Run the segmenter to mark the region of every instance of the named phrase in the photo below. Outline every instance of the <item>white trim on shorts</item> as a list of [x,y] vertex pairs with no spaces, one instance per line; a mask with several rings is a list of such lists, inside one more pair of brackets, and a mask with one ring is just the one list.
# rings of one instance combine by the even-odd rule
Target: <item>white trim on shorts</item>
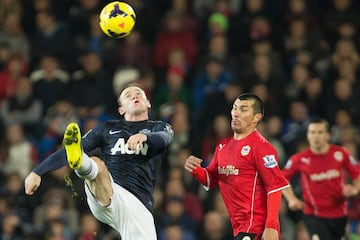
[[124,188],[114,182],[110,173],[109,173],[113,190],[113,194],[110,205],[105,207],[100,204],[93,195],[85,182],[85,190],[89,207],[94,216],[100,221],[112,227],[120,233],[122,240],[157,240],[154,218],[152,214],[138,198]]

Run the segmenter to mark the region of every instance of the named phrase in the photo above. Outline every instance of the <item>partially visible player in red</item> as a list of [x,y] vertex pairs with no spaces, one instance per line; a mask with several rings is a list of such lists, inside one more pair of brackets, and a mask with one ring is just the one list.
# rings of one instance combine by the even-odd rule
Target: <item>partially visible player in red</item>
[[290,186],[278,167],[278,155],[276,149],[258,132],[256,128],[263,116],[264,109],[262,100],[258,96],[248,93],[240,95],[234,102],[230,117],[232,117],[231,126],[234,133],[232,137],[222,140],[217,146],[212,160],[209,166],[205,168],[201,167],[202,159],[192,156],[187,159],[184,167],[202,184],[208,189],[218,186],[223,198],[228,211],[233,229],[234,240],[240,240],[244,239],[253,240],[278,240],[280,231],[279,222],[279,213],[281,198],[282,197],[281,190]]
[[[329,124],[326,120],[319,118],[315,118],[309,124],[307,130],[307,138],[309,147],[296,154],[291,156],[283,170],[284,176],[290,181],[298,173],[300,177],[300,183],[302,187],[302,195],[303,201],[296,196],[291,188],[284,189],[283,193],[288,202],[289,208],[293,210],[303,210],[303,219],[306,227],[312,239],[340,240],[345,234],[345,228],[347,221],[347,198],[357,195],[360,190],[360,168],[358,163],[349,153],[344,147],[334,145],[329,143],[330,135],[329,131],[330,129]],[[347,175],[352,179],[352,185],[346,182]]]

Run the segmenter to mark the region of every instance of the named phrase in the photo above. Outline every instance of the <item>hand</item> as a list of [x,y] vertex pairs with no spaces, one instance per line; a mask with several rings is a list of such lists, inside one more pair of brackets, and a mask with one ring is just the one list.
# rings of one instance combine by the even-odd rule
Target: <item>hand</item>
[[261,240],[279,240],[279,234],[277,230],[272,228],[265,228],[264,232],[263,232]]
[[359,191],[354,185],[348,184],[344,184],[342,188],[343,192],[343,196],[345,196],[347,198],[355,196],[359,193]]
[[147,141],[147,135],[146,135],[142,133],[137,133],[137,134],[130,136],[127,142],[128,148],[131,150],[136,151],[137,149],[141,149],[143,147],[143,143]]
[[293,210],[294,211],[301,210],[303,209],[305,205],[304,202],[299,199],[295,197],[296,198],[289,199],[288,201],[288,205],[289,209]]
[[41,176],[40,176],[33,172],[31,172],[25,179],[25,193],[29,195],[33,195],[36,190],[37,190],[40,185],[41,181]]
[[190,156],[186,159],[184,167],[187,171],[192,172],[198,167],[202,167],[201,166],[202,159],[196,157],[191,155],[192,156]]

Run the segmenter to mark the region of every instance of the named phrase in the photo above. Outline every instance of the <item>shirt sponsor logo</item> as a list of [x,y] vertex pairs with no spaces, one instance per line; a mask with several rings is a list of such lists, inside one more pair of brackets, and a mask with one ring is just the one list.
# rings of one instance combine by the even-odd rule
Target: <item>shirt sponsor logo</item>
[[334,169],[331,169],[325,172],[317,173],[315,173],[310,175],[310,179],[311,181],[315,181],[332,180],[330,179],[338,178],[340,176],[340,172],[338,170]]
[[335,160],[339,161],[340,163],[343,159],[343,155],[342,152],[338,151],[336,151],[335,153],[334,151],[334,156]]
[[225,176],[234,175],[239,175],[239,169],[235,168],[235,166],[231,165],[226,165],[228,166],[218,167],[218,174],[227,175]]
[[145,142],[141,148],[139,146],[136,150],[132,150],[128,148],[128,144],[126,143],[124,138],[119,138],[115,144],[114,147],[111,148],[111,153],[112,155],[116,155],[119,151],[122,154],[126,154],[145,155],[143,156],[147,155],[148,147],[148,146]]
[[248,155],[250,153],[251,147],[248,145],[245,146],[244,145],[241,151],[241,155],[244,156]]
[[276,160],[275,155],[267,155],[263,157],[264,165],[267,168],[273,168],[277,166],[278,164]]

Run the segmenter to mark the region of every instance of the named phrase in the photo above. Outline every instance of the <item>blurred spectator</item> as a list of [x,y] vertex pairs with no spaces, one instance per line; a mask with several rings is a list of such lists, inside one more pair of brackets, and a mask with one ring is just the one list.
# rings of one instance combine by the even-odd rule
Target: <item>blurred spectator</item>
[[2,72],[5,68],[7,63],[11,56],[11,52],[9,44],[5,42],[0,42],[0,72]]
[[71,89],[71,103],[75,106],[77,114],[81,119],[90,116],[100,116],[111,112],[110,108],[116,100],[116,96],[114,96],[112,86],[112,81],[111,77],[107,71],[103,69],[103,64],[97,53],[89,52],[80,57],[81,68],[72,74]]
[[216,91],[211,93],[207,95],[205,100],[204,105],[201,110],[200,116],[200,120],[201,124],[196,131],[199,135],[199,141],[202,141],[203,134],[210,128],[212,127],[212,123],[214,119],[217,115],[223,115],[228,116],[229,112],[230,112],[233,105],[233,100],[237,97],[243,92],[243,88],[238,82],[234,80],[225,85],[223,91]]
[[25,76],[28,72],[28,65],[24,58],[18,55],[12,55],[8,60],[6,64],[4,69],[0,72],[0,103],[4,98],[14,96],[16,91],[16,86],[19,79]]
[[[188,235],[186,231],[183,231],[183,230],[179,224],[170,224],[166,226],[160,233],[159,239],[162,240],[188,240],[193,239],[193,237]],[[187,235],[189,236],[186,236]]]
[[295,19],[288,23],[288,27],[287,32],[284,36],[284,46],[285,60],[290,67],[294,61],[295,55],[297,51],[302,50],[306,50],[311,51],[314,59],[317,59],[324,54],[324,51],[326,51],[326,47],[321,47],[320,42],[321,44],[321,36],[320,32],[316,29],[312,29],[306,24],[305,20],[301,19]]
[[281,140],[284,144],[288,156],[292,154],[296,151],[297,143],[303,139],[306,135],[306,127],[311,118],[309,114],[309,109],[303,101],[297,99],[290,102],[289,107],[289,112],[283,121],[283,127],[282,131]]
[[215,210],[211,210],[207,212],[206,211],[204,218],[202,229],[199,233],[199,240],[226,240],[231,239],[233,238],[232,233],[231,226],[228,220],[229,219],[224,218],[222,214],[219,212]]
[[88,18],[88,23],[86,28],[87,30],[85,33],[81,31],[75,32],[75,44],[77,56],[83,54],[87,52],[92,52],[97,54],[101,59],[104,63],[104,67],[108,70],[112,70],[116,67],[115,54],[112,53],[116,47],[116,40],[105,35],[101,29],[99,23],[99,17],[98,13],[92,13]]
[[226,0],[228,1],[220,0],[196,0],[198,1],[193,1],[192,4],[194,9],[194,13],[195,15],[200,21],[205,19],[207,17],[213,12],[219,12],[228,15],[232,15],[237,13],[241,7],[242,0]]
[[141,70],[146,70],[152,67],[151,56],[152,52],[148,43],[144,41],[142,33],[138,29],[134,29],[131,34],[118,44],[117,45],[116,55],[115,59],[116,67],[127,67],[125,66],[138,68]]
[[[174,103],[174,106],[167,110],[162,109],[159,111],[171,111],[171,115],[166,115],[166,117],[170,117],[170,121],[174,134],[173,140],[168,150],[168,161],[172,162],[176,161],[174,159],[178,150],[184,146],[188,146],[190,144],[191,136],[191,128],[189,110],[186,104],[180,101]],[[164,115],[160,117],[165,120]]]
[[34,166],[37,161],[37,153],[36,149],[32,143],[27,140],[25,136],[21,124],[14,123],[7,126],[6,131],[6,139],[8,143],[8,155],[4,164],[3,169],[4,173],[11,173],[15,172],[19,174],[22,179],[26,179],[25,178]]
[[185,74],[183,69],[178,67],[169,67],[166,75],[166,79],[163,84],[159,84],[159,88],[155,92],[152,98],[152,103],[154,111],[157,116],[161,116],[165,115],[160,112],[165,106],[168,107],[173,108],[173,106],[176,102],[180,101],[184,103],[190,110],[191,98],[191,93],[189,89],[185,85],[184,80]]
[[308,27],[312,28],[316,27],[317,23],[317,19],[313,14],[309,8],[306,0],[290,0],[289,2],[288,0],[287,12],[285,15],[284,20],[285,24],[290,23],[294,20],[299,19],[303,20]]
[[81,229],[79,234],[77,238],[75,239],[80,240],[99,240],[103,239],[104,235],[104,234],[101,230],[101,226],[97,219],[93,217],[93,215],[89,213],[83,213],[85,214],[81,215],[80,226]]
[[23,233],[21,218],[20,220],[19,216],[15,213],[12,212],[5,215],[2,222],[1,223],[1,228],[0,235],[1,239],[8,240],[6,239],[16,240],[20,240],[24,239],[25,235],[24,231]]
[[320,14],[319,18],[321,21],[321,26],[327,38],[331,43],[335,37],[337,28],[342,21],[346,20],[355,24],[358,29],[360,21],[358,12],[355,6],[354,8],[355,1],[347,0],[332,0],[329,8],[325,9],[325,11]]
[[342,109],[340,108],[336,110],[333,126],[332,124],[330,131],[331,133],[331,142],[333,143],[340,144],[342,132],[345,128],[353,126],[353,119],[350,114],[346,109]]
[[56,150],[62,142],[63,134],[68,123],[74,121],[76,122],[80,120],[76,114],[75,109],[73,105],[67,101],[59,101],[48,109],[44,116],[42,124],[43,128],[43,132],[42,136],[39,140],[38,145],[39,159],[43,160],[47,156]]
[[151,69],[145,69],[140,72],[140,76],[138,78],[138,82],[137,82],[144,91],[150,100],[151,99],[153,98],[154,91],[156,86],[156,82],[155,75],[154,71],[150,68]]
[[175,163],[170,163],[170,165],[171,169],[176,168],[181,168],[182,172],[182,174],[181,178],[184,185],[184,188],[188,191],[193,193],[197,195],[199,190],[199,188],[203,188],[200,185],[192,176],[189,172],[185,171],[183,167],[185,162],[187,158],[191,153],[191,150],[189,146],[182,146],[176,153],[175,157],[174,158]]
[[[203,208],[201,203],[197,196],[193,193],[185,189],[182,178],[182,175],[181,178],[176,178],[168,179],[168,180],[165,187],[164,194],[164,198],[165,202],[170,199],[174,197],[177,197],[182,199],[184,210],[189,217],[193,220],[196,225],[200,224],[203,219]],[[178,169],[178,167],[174,167],[172,168]]]
[[[224,60],[224,64],[226,68],[232,71],[235,71],[238,67],[238,63],[234,56],[234,53],[231,52],[229,46],[228,39],[225,35],[221,34],[219,34],[212,36],[209,40],[207,45],[207,49],[205,49],[203,55],[205,55],[205,60],[206,60],[206,56],[211,55],[216,56],[223,59]],[[200,63],[204,59],[200,59]]]
[[[33,219],[34,227],[40,231],[45,232],[50,231],[50,233],[53,231],[63,234],[66,240],[70,240],[74,236],[77,234],[79,223],[79,213],[75,207],[71,195],[67,192],[59,188],[52,188],[51,190],[47,191],[43,197],[42,204],[38,205],[34,210],[34,215]],[[61,231],[57,231],[59,227],[61,228]],[[58,224],[63,225],[61,227],[57,225]],[[57,224],[53,225],[53,223],[57,223]]]
[[7,201],[0,211],[0,222],[4,213],[9,212],[13,212],[17,214],[19,218],[23,223],[22,224],[25,229],[31,227],[32,222],[32,215],[33,209],[37,203],[31,199],[26,196],[24,192],[24,186],[23,182],[24,178],[16,171],[13,171],[5,175],[4,185],[0,189],[1,200]]
[[276,93],[272,93],[269,89],[265,83],[258,82],[258,83],[253,84],[249,91],[255,94],[260,97],[263,101],[265,108],[265,115],[283,114],[282,106],[282,102],[277,98],[279,98]]
[[[196,222],[184,211],[184,207],[183,198],[176,196],[169,196],[165,202],[165,208],[163,214],[157,220],[157,224],[160,240],[167,226],[171,225],[176,224],[180,226],[183,233],[187,235],[186,240],[195,240],[195,233],[197,226]],[[167,240],[165,238],[162,239]]]
[[212,123],[207,130],[203,139],[201,149],[202,155],[201,153],[201,157],[204,161],[203,165],[204,164],[208,165],[210,161],[211,161],[213,157],[213,153],[215,152],[215,148],[218,143],[221,139],[224,139],[229,137],[233,135],[232,129],[230,127],[230,121],[229,116],[222,114],[220,114],[215,116],[212,122]]
[[39,137],[41,133],[41,128],[38,126],[42,119],[43,109],[42,102],[34,97],[33,90],[31,83],[28,78],[22,77],[17,83],[15,95],[4,99],[0,104],[0,116],[5,124],[6,125],[17,123],[22,125],[26,136],[31,139],[35,139]]
[[352,40],[343,38],[337,41],[333,52],[331,58],[333,66],[336,68],[337,65],[341,63],[341,61],[347,58],[349,58],[357,67],[360,63],[360,55],[357,50],[355,43]]
[[139,80],[140,75],[140,71],[138,68],[129,66],[127,67],[122,67],[116,70],[113,77],[112,82],[113,92],[115,96],[119,96],[120,93],[123,88],[128,84],[134,83]]
[[73,42],[69,31],[66,26],[62,23],[58,21],[54,13],[50,10],[44,10],[36,14],[36,29],[31,41],[31,59],[32,67],[36,67],[39,63],[42,56],[45,55],[52,55],[58,59],[60,65],[66,69],[71,69],[74,65]]
[[101,11],[101,7],[105,6],[104,5],[100,0],[81,0],[77,1],[73,1],[71,6],[69,9],[69,25],[72,33],[79,34],[81,35],[86,34],[89,27],[89,21],[92,15],[97,15]]
[[154,64],[156,68],[161,70],[167,66],[167,61],[170,51],[174,48],[180,48],[184,49],[186,62],[187,66],[193,66],[197,59],[198,51],[198,47],[196,39],[192,33],[184,26],[183,17],[182,13],[172,10],[171,10],[166,13],[164,20],[164,24],[163,28],[159,29],[156,39],[154,49]]
[[230,26],[230,30],[231,34],[229,34],[230,39],[229,40],[231,49],[236,53],[241,54],[249,49],[252,43],[251,38],[249,34],[250,25],[254,18],[258,16],[262,16],[269,20],[273,19],[272,18],[271,14],[267,7],[266,0],[242,0],[244,1],[239,1],[241,5],[240,12],[234,16],[231,22]]
[[296,64],[291,67],[290,78],[288,82],[286,84],[284,92],[287,99],[291,99],[290,100],[299,98],[311,76],[311,74],[309,70],[306,66],[300,64]]
[[197,34],[197,32],[199,28],[199,22],[197,18],[195,16],[191,4],[194,2],[187,0],[171,0],[171,9],[176,11],[182,13],[184,18],[184,24],[188,30],[195,34]]
[[222,58],[215,56],[209,55],[204,66],[200,68],[193,82],[192,90],[193,102],[193,107],[195,111],[199,110],[204,106],[206,97],[211,93],[222,92],[227,84],[233,80],[233,73],[224,67],[224,63]]
[[324,87],[322,86],[324,85],[323,80],[318,77],[314,76],[312,77],[311,77],[306,81],[304,86],[300,94],[300,98],[304,100],[309,109],[309,113],[312,115],[323,116],[325,116],[325,111],[324,107],[326,104]]
[[212,37],[218,35],[222,35],[226,36],[228,32],[229,28],[229,20],[227,16],[222,13],[218,12],[213,12],[208,18],[207,24],[208,24],[205,34],[205,39],[204,39],[207,43],[211,38]]
[[70,77],[67,71],[63,70],[59,64],[58,59],[54,56],[48,55],[41,56],[39,68],[31,72],[30,77],[30,81],[33,83],[34,97],[42,101],[43,107],[43,115],[47,112],[49,108],[58,102],[63,101],[69,98],[68,86]]
[[[46,239],[49,240],[69,240],[73,239],[72,235],[69,232],[66,225],[65,224],[61,219],[55,218],[53,219],[49,219],[46,223],[46,227],[44,230],[44,234]],[[53,210],[49,210],[50,213]]]
[[326,112],[326,116],[328,120],[331,124],[334,123],[336,110],[339,109],[346,109],[350,113],[355,123],[360,119],[360,110],[358,105],[352,103],[357,102],[357,97],[353,91],[351,82],[345,79],[339,79],[334,82],[334,84],[330,87],[330,91],[327,97],[328,100],[325,108]]
[[[271,78],[277,78],[275,82],[282,82],[284,77],[284,70],[282,64],[280,53],[274,47],[270,40],[266,38],[262,38],[251,42],[251,47],[239,55],[239,63],[241,67],[240,69],[237,69],[237,71],[244,79],[243,85],[248,88],[254,80],[252,79],[253,77],[262,79]],[[270,66],[266,65],[261,67],[255,67],[255,63],[258,64],[260,58],[268,58],[269,60]],[[247,83],[248,80],[251,83]],[[264,80],[261,81],[264,82]]]
[[[27,60],[31,57],[29,56],[30,52],[30,44],[27,36],[23,30],[21,23],[21,11],[13,9],[12,10],[5,12],[4,18],[1,26],[0,33],[0,42],[4,42],[8,44],[11,53],[18,55],[22,57]],[[1,2],[6,2],[5,0]]]
[[22,13],[23,8],[22,7],[21,2],[18,0],[4,0],[0,2],[0,25],[2,25],[5,18],[6,13],[10,12],[11,11],[16,11],[20,13]]

